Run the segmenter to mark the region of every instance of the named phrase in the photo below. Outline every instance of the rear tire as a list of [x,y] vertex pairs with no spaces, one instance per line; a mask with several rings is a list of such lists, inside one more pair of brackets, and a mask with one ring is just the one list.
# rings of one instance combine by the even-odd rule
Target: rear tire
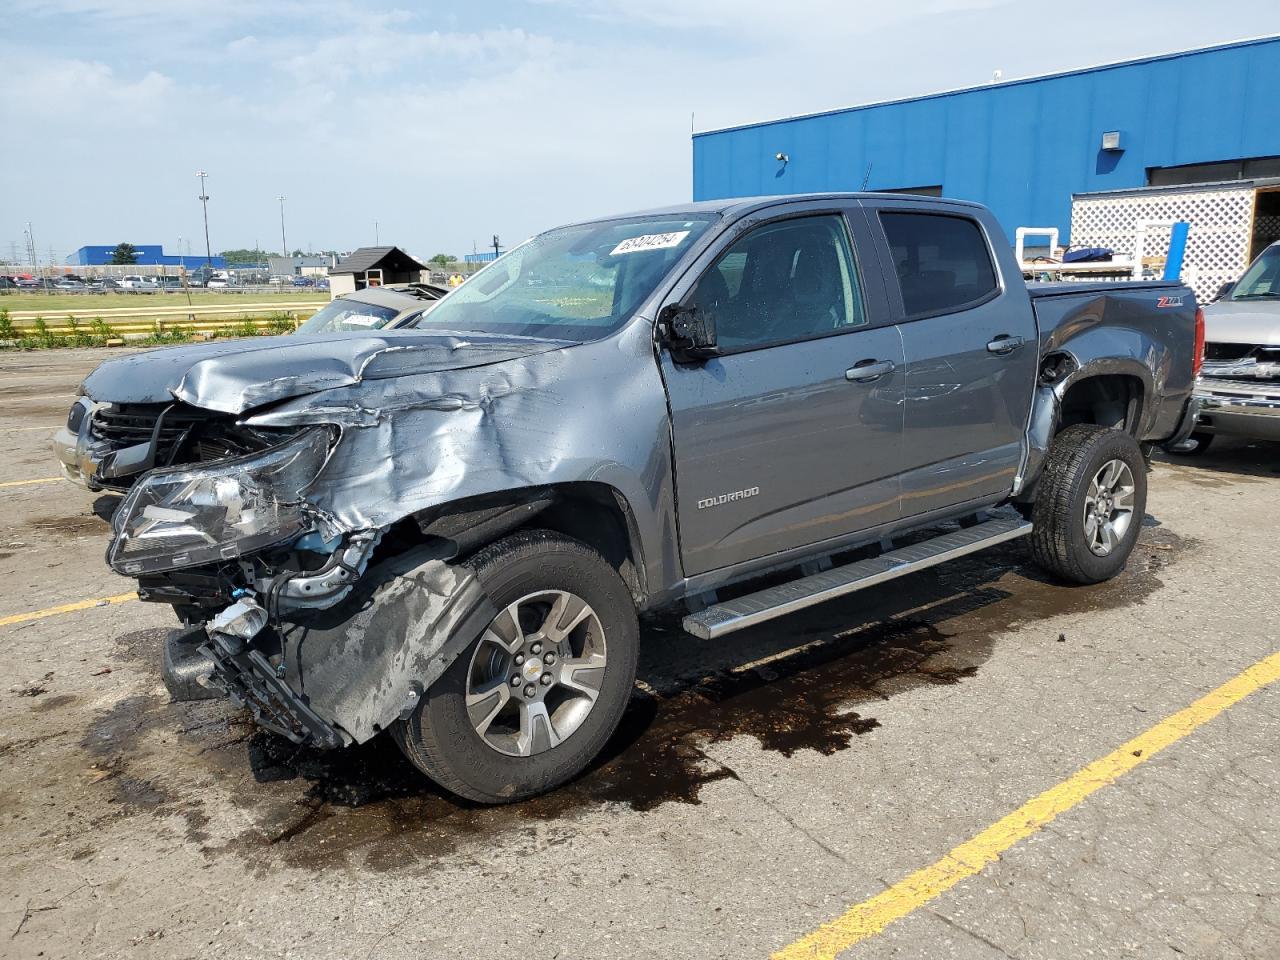
[[1055,437],[1040,480],[1032,513],[1031,553],[1038,565],[1061,579],[1080,584],[1098,583],[1114,577],[1124,566],[1136,542],[1145,512],[1147,492],[1146,465],[1137,441],[1125,431],[1094,425],[1082,424],[1069,427]]
[[500,613],[427,692],[416,710],[391,728],[392,735],[411,762],[447,791],[485,805],[517,801],[555,788],[581,773],[604,747],[620,721],[633,689],[640,634],[633,599],[622,579],[597,551],[578,541],[547,531],[526,531],[504,538],[467,561]]

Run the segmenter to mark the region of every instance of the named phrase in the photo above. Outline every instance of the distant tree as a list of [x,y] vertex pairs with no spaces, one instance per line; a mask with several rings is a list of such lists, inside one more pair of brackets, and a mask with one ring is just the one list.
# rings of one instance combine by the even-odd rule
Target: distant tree
[[304,256],[304,252],[300,249],[295,249],[291,255],[292,257],[297,258]]
[[114,265],[131,265],[136,263],[138,258],[138,254],[136,249],[133,244],[126,242],[122,242],[117,244],[112,253],[111,263]]
[[438,265],[443,267],[455,262],[457,258],[449,254],[439,253],[430,258],[429,263]]
[[240,249],[224,250],[220,254],[227,264],[251,264],[264,263],[270,254],[260,249]]

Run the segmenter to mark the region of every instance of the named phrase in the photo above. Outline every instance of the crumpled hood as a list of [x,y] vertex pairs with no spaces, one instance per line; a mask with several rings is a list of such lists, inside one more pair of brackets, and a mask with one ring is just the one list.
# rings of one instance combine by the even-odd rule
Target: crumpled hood
[[1206,337],[1207,342],[1280,345],[1280,300],[1258,300],[1254,301],[1224,301],[1204,306]]
[[571,342],[510,336],[403,330],[372,333],[351,332],[302,337],[290,335],[164,348],[104,362],[81,384],[81,391],[97,402],[154,403],[176,399],[204,409],[237,414],[274,402],[369,380],[457,370],[493,364],[571,346]]

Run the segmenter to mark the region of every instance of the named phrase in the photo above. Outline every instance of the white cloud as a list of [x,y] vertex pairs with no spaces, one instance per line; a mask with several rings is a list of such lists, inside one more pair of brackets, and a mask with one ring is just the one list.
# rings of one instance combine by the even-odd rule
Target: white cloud
[[156,71],[148,71],[133,79],[120,77],[112,67],[99,61],[45,58],[0,48],[0,56],[8,67],[0,79],[0,104],[6,116],[23,116],[23,134],[28,138],[42,130],[52,134],[69,124],[116,125],[152,124],[161,121],[165,104],[176,92],[172,78]]
[[[209,169],[214,247],[246,246],[278,235],[276,195],[288,194],[289,235],[300,244],[345,247],[371,242],[375,218],[383,240],[397,240],[429,255],[441,248],[458,252],[498,231],[510,242],[564,220],[685,199],[690,193],[690,113],[699,130],[984,82],[998,66],[1007,78],[1228,39],[1234,23],[1260,22],[1273,0],[1233,0],[1210,11],[1185,0],[1170,0],[1168,14],[1154,22],[1140,10],[1085,2],[1053,25],[1053,41],[1006,0],[927,0],[923,3],[744,0],[549,0],[533,5],[385,10],[353,2],[229,0],[196,14],[181,3],[85,0],[19,0],[6,32],[24,42],[0,42],[0,100],[24,147],[0,154],[7,181],[23,187],[0,200],[0,245],[21,236],[21,221],[31,217],[62,247],[127,238],[149,243],[202,233],[193,170]],[[1108,30],[1096,28],[1105,10]]]

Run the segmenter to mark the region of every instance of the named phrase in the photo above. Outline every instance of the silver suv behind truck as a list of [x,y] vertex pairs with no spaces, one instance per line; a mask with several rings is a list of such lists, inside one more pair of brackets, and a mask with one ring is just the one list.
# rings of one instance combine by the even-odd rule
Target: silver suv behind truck
[[[137,581],[142,599],[172,604],[183,625],[166,644],[164,674],[176,697],[223,693],[252,710],[261,724],[295,741],[336,749],[389,732],[418,767],[453,793],[484,803],[510,802],[555,787],[583,770],[614,732],[633,688],[641,612],[684,604],[689,633],[712,638],[1026,534],[1035,560],[1065,581],[1090,584],[1116,575],[1137,539],[1147,494],[1143,445],[1181,439],[1191,428],[1197,309],[1190,291],[1173,283],[1025,285],[994,217],[977,204],[900,196],[857,194],[714,201],[566,226],[538,236],[485,268],[410,329],[282,338],[269,348],[167,351],[105,363],[83,385],[101,403],[151,405],[157,446],[178,423],[197,461],[145,472],[116,512],[109,564]],[[243,456],[198,457],[203,437],[249,437],[260,447]],[[901,546],[891,541],[956,519],[960,528]]]
[[1217,435],[1280,441],[1280,241],[1266,247],[1225,295],[1204,308],[1205,320],[1204,363],[1195,393],[1199,414],[1195,430],[1187,440],[1170,448],[1177,454],[1203,454]]

